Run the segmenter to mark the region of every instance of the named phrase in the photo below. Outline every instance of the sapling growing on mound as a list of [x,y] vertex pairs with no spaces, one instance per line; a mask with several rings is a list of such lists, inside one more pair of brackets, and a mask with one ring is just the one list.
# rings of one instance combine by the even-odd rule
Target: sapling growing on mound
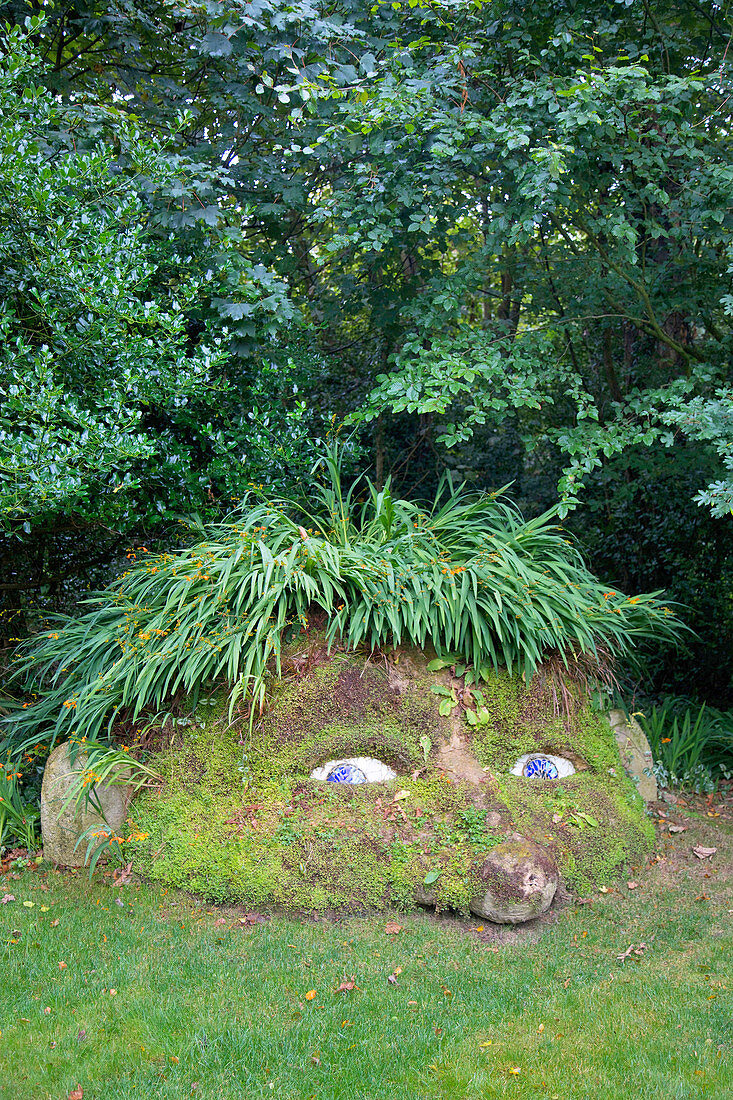
[[263,704],[267,666],[279,674],[283,644],[304,628],[315,611],[325,615],[327,642],[370,650],[407,643],[461,656],[476,666],[504,667],[529,679],[547,654],[623,655],[640,639],[676,632],[680,624],[658,593],[628,597],[601,584],[588,570],[580,554],[558,524],[555,510],[527,522],[500,494],[473,494],[444,481],[431,505],[393,498],[389,486],[380,490],[367,481],[342,490],[337,452],[331,451],[320,466],[315,509],[309,514],[285,499],[263,502],[247,499],[226,521],[206,528],[203,537],[185,549],[140,560],[107,589],[88,598],[80,618],[63,618],[27,646],[14,676],[36,693],[33,700],[6,720],[13,746],[83,733],[90,739],[105,735],[122,712],[134,721],[145,711],[162,712],[175,693],[187,692],[195,703],[203,683],[220,678],[232,685],[232,703],[245,696],[257,707]]

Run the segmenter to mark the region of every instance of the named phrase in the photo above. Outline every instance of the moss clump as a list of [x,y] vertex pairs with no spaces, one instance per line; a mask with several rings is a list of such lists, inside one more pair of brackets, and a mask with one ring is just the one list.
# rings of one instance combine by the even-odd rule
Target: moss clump
[[414,770],[424,761],[420,740],[425,734],[434,742],[440,732],[434,705],[424,683],[424,671],[413,666],[412,679],[396,674],[394,666],[353,654],[335,653],[330,659],[322,652],[317,663],[304,675],[294,674],[276,684],[271,709],[259,723],[247,747],[247,764],[256,777],[277,775],[283,777],[308,773],[327,759],[356,755],[370,755],[382,759],[399,773]]
[[[162,790],[146,795],[136,803],[136,825],[149,836],[137,855],[153,879],[200,893],[211,900],[308,910],[413,907],[418,888],[430,872],[440,872],[433,888],[441,905],[467,909],[472,870],[496,839],[485,826],[485,810],[474,808],[466,790],[446,781],[427,757],[421,739],[428,735],[434,752],[448,731],[437,711],[424,659],[402,655],[402,666],[367,659],[362,655],[319,652],[303,676],[297,670],[274,685],[271,708],[241,745],[243,724],[229,726],[224,699],[183,730],[182,744],[159,753],[155,763],[164,780]],[[391,783],[349,787],[309,781],[309,772],[328,758],[372,754],[392,765],[401,776]]]
[[[566,687],[561,711],[555,682],[539,674],[528,684],[501,671],[491,674],[483,689],[490,718],[487,724],[471,731],[473,747],[480,762],[490,767],[497,780],[500,792],[518,830],[535,839],[553,853],[567,887],[580,893],[614,880],[627,867],[642,859],[653,843],[653,828],[645,817],[643,804],[634,786],[623,772],[615,739],[606,717],[593,711],[577,690]],[[530,781],[507,774],[518,758],[534,751],[570,757],[578,769],[573,776],[557,781]]]
[[564,709],[560,710],[555,685],[538,674],[527,686],[520,677],[510,676],[505,670],[491,673],[482,688],[490,718],[488,724],[471,730],[473,747],[479,761],[493,771],[509,771],[519,757],[527,753],[543,752],[576,758],[599,774],[620,763],[615,741],[604,717],[592,711],[587,701],[582,699],[577,691],[567,690]]
[[628,867],[642,860],[653,844],[654,834],[652,825],[645,817],[642,803],[630,780],[609,776],[602,784],[594,773],[585,770],[561,781],[535,782],[512,776],[502,776],[499,781],[502,796],[519,831],[535,839],[552,853],[567,887],[573,892],[584,893],[615,880]]
[[[568,886],[581,892],[613,878],[646,852],[652,835],[637,793],[624,775],[610,727],[577,697],[567,717],[556,715],[551,687],[537,679],[529,686],[505,673],[494,674],[483,688],[490,721],[465,733],[479,761],[490,769],[494,781],[463,781],[445,775],[448,744],[464,724],[458,707],[449,718],[439,716],[425,657],[408,651],[389,661],[312,645],[290,652],[283,677],[272,684],[271,707],[249,736],[246,720],[229,724],[224,693],[182,728],[180,744],[163,749],[154,761],[164,780],[161,790],[145,794],[136,804],[136,825],[150,836],[137,849],[138,863],[151,878],[220,901],[297,910],[411,908],[417,897],[430,895],[440,907],[467,911],[470,898],[481,890],[479,873],[489,851],[514,830],[550,849]],[[309,772],[330,757],[376,755],[399,773],[392,783],[351,786],[311,782]],[[507,774],[518,757],[534,750],[568,755],[584,769],[562,782],[530,782]]]

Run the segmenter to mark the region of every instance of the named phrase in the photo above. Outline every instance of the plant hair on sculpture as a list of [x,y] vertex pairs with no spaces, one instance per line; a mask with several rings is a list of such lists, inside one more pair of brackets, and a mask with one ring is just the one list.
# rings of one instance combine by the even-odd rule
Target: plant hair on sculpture
[[206,527],[203,538],[183,550],[143,558],[106,589],[85,600],[87,610],[78,618],[63,617],[25,646],[13,676],[37,697],[5,718],[8,745],[15,752],[43,738],[75,737],[82,729],[90,741],[108,735],[119,715],[133,720],[163,710],[174,693],[186,692],[195,706],[203,683],[221,678],[233,686],[229,714],[240,699],[249,699],[251,717],[264,706],[266,669],[272,666],[279,675],[283,644],[305,628],[314,612],[325,613],[327,642],[370,649],[407,643],[461,656],[476,666],[504,667],[529,679],[545,656],[556,652],[567,667],[575,655],[628,654],[637,640],[677,636],[682,624],[657,593],[629,597],[600,583],[589,571],[578,550],[558,525],[556,509],[527,522],[499,493],[474,494],[444,478],[432,503],[424,504],[393,498],[389,483],[381,490],[367,480],[342,488],[337,444],[317,464],[316,508],[309,514],[286,500],[257,501],[251,496],[224,522]]

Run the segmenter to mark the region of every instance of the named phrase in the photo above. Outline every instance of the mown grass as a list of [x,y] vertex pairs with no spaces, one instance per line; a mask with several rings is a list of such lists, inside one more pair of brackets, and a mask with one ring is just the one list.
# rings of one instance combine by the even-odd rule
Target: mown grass
[[[538,936],[477,930],[478,922],[463,923],[421,915],[397,918],[404,929],[389,936],[384,915],[335,922],[277,918],[244,928],[235,909],[201,908],[195,900],[145,885],[114,888],[107,877],[40,872],[1,883],[17,899],[0,907],[0,1096],[5,1100],[60,1100],[79,1084],[86,1100],[181,1097],[405,1100],[512,1097],[576,1100],[634,1097],[673,1099],[733,1096],[733,1008],[729,992],[733,933],[730,888],[715,869],[731,858],[731,836],[719,830],[711,841],[712,823],[691,824],[687,833],[667,840],[661,863],[635,873],[640,885],[632,891],[625,886],[562,911]],[[718,845],[717,862],[701,864],[689,852],[696,840]],[[631,944],[647,944],[642,954],[621,962],[616,958]],[[335,992],[343,980],[357,983],[351,992]]]

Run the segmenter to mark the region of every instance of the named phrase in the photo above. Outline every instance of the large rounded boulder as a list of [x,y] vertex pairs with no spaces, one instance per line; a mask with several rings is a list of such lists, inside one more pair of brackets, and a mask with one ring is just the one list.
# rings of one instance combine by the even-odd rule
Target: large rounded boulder
[[494,848],[482,866],[479,875],[483,889],[471,899],[469,907],[472,914],[498,924],[517,924],[536,918],[546,911],[552,903],[559,881],[558,869],[550,854],[539,845],[521,836],[516,836],[501,843]]

